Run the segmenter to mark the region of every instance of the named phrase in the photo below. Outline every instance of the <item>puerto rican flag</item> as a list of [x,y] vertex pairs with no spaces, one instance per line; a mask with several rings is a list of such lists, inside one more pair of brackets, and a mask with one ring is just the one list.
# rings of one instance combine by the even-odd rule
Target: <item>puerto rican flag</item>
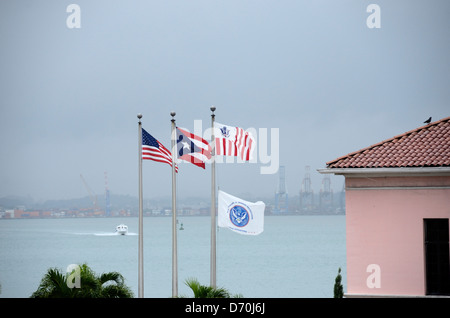
[[205,169],[205,161],[211,158],[211,147],[209,143],[204,139],[196,135],[195,135],[184,129],[178,127],[176,128],[177,136],[177,152],[178,158],[192,163],[204,169]]
[[242,160],[247,161],[251,160],[254,148],[255,142],[253,136],[248,132],[241,128],[222,124],[215,122],[214,124],[215,146],[215,155],[234,156],[239,156]]

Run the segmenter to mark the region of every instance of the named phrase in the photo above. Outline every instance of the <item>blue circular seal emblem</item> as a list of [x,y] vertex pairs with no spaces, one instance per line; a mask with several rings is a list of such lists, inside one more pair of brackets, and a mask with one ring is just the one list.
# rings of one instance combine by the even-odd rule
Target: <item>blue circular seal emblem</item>
[[249,213],[246,208],[240,205],[234,205],[234,206],[230,208],[229,216],[231,221],[235,226],[239,227],[243,227],[247,225],[249,221]]

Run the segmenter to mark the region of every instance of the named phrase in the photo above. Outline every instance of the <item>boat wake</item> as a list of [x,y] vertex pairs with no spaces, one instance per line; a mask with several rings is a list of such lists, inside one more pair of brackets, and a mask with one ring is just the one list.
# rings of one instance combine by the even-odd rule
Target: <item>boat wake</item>
[[111,232],[109,233],[94,233],[95,236],[135,236],[139,234],[137,233],[132,233],[128,232],[128,233],[124,235],[116,232]]
[[137,233],[128,232],[126,235],[122,235],[116,232],[99,232],[97,233],[75,233],[73,234],[80,235],[86,235],[103,236],[136,236],[139,234]]

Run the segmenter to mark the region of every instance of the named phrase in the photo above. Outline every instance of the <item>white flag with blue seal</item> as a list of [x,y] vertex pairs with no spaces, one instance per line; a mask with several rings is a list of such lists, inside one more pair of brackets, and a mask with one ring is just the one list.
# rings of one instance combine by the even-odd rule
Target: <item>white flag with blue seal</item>
[[263,232],[264,226],[264,217],[265,203],[261,201],[255,202],[256,203],[246,201],[219,190],[218,193],[218,227],[225,227],[240,234],[249,235],[257,235]]

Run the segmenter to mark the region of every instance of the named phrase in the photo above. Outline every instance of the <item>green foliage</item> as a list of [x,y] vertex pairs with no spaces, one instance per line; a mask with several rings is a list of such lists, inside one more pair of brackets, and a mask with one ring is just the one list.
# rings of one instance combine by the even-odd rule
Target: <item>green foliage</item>
[[37,289],[31,296],[31,298],[130,298],[134,297],[133,293],[129,287],[124,284],[124,278],[120,273],[116,272],[104,273],[99,276],[95,274],[87,264],[82,264],[80,267],[80,288],[73,287],[73,288],[68,287],[68,279],[72,273],[63,274],[58,268],[50,268],[42,279]]
[[343,298],[343,286],[341,282],[342,280],[341,272],[341,268],[339,267],[338,271],[338,275],[336,277],[334,287],[334,298]]
[[189,287],[190,287],[194,294],[194,298],[238,298],[243,296],[239,294],[235,295],[231,295],[229,291],[224,288],[214,288],[210,286],[201,285],[196,278],[189,278],[185,280],[185,284]]

